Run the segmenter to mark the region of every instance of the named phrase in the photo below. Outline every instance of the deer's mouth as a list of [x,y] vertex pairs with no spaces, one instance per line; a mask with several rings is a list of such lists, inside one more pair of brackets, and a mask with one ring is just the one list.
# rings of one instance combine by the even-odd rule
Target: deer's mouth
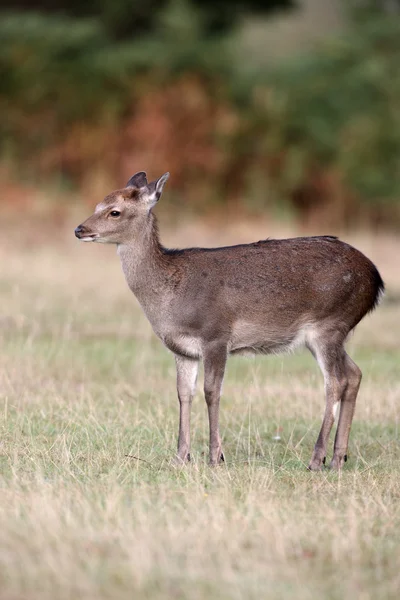
[[92,242],[96,240],[99,236],[99,234],[90,232],[84,225],[79,225],[75,230],[75,236],[81,241],[88,242]]
[[89,234],[83,234],[82,237],[79,237],[80,241],[87,242],[92,242],[96,241],[99,237],[99,234],[96,233],[94,234],[87,235]]

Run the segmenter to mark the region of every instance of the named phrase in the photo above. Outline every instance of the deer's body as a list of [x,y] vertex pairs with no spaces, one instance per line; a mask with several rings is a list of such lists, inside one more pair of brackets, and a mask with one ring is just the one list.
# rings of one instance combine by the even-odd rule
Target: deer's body
[[[160,245],[156,221],[151,209],[160,196],[166,177],[148,185],[144,173],[139,173],[130,180],[126,189],[115,192],[97,207],[95,214],[77,229],[77,236],[86,240],[116,243],[127,282],[140,303],[156,334],[176,356],[180,413],[178,459],[184,462],[190,458],[190,407],[196,381],[199,359],[203,360],[205,367],[205,394],[209,412],[210,428],[210,462],[215,465],[223,458],[218,422],[220,392],[227,356],[231,354],[254,353],[266,354],[288,351],[304,344],[317,359],[324,375],[327,402],[324,420],[310,465],[310,469],[319,469],[325,459],[327,441],[339,402],[341,406],[332,466],[340,469],[346,456],[349,433],[362,373],[345,352],[343,345],[347,336],[364,315],[375,307],[383,288],[383,283],[377,270],[370,260],[354,248],[330,236],[297,238],[284,240],[266,240],[254,243],[221,248],[192,248],[181,250],[169,250]],[[110,233],[110,219],[120,226]]]
[[156,334],[170,350],[177,354],[194,359],[202,359],[202,349],[206,340],[223,339],[229,353],[259,353],[266,354],[291,350],[300,345],[311,343],[316,333],[332,324],[337,330],[340,326],[346,335],[372,307],[368,304],[376,286],[376,273],[371,262],[357,250],[331,236],[259,241],[255,243],[219,248],[192,248],[181,250],[169,250],[160,246],[154,215],[151,215],[149,226],[153,246],[151,254],[144,251],[145,259],[138,264],[137,257],[138,238],[132,245],[120,245],[118,250],[129,287],[138,299]]

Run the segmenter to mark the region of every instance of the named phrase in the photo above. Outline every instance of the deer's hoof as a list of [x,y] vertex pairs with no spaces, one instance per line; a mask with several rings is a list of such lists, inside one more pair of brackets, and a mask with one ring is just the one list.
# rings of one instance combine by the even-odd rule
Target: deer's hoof
[[334,455],[330,464],[330,468],[333,470],[339,470],[343,467],[345,462],[347,462],[347,455],[339,456],[341,455],[337,456]]
[[225,459],[224,454],[225,453],[221,452],[219,458],[216,460],[214,460],[210,458],[209,466],[212,467],[216,467],[224,463],[225,463]]
[[181,467],[186,465],[191,460],[190,453],[188,453],[182,457],[179,455],[177,455],[173,458],[172,463],[174,466]]
[[321,459],[316,457],[314,457],[307,468],[311,471],[318,471],[322,470],[323,466],[324,466],[326,461],[326,457],[325,457]]

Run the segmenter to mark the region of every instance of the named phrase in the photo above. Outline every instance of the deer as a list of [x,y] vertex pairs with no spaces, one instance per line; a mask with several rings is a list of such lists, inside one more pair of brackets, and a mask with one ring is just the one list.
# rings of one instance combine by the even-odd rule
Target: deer
[[339,470],[347,460],[349,436],[362,374],[360,369],[345,351],[344,344],[350,333],[366,314],[374,310],[384,292],[384,283],[375,265],[357,249],[333,236],[328,235],[285,239],[269,239],[226,247],[169,249],[161,244],[154,208],[161,197],[169,172],[148,184],[146,172],[138,172],[130,178],[125,187],[109,194],[97,205],[93,214],[74,230],[80,241],[115,244],[128,286],[139,302],[155,333],[175,357],[180,415],[176,462],[182,465],[190,461],[190,416],[200,360],[204,363],[204,395],[208,411],[209,431],[209,465],[215,466],[225,461],[219,427],[219,410],[221,391],[228,356],[246,354],[277,354],[305,346],[316,359],[324,377],[326,405],[321,428],[308,467],[312,471],[320,471],[325,464],[328,441],[338,408],[340,408],[330,469]]

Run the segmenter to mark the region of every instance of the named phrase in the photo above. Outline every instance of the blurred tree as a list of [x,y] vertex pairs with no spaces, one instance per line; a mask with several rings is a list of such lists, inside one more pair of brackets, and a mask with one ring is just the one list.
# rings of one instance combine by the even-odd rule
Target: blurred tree
[[269,120],[268,142],[271,148],[285,153],[286,167],[284,176],[286,188],[298,189],[303,187],[311,171],[324,170],[332,172],[350,189],[359,194],[362,203],[378,206],[386,202],[390,205],[398,204],[400,187],[400,113],[398,109],[400,94],[399,60],[400,56],[400,18],[369,14],[354,22],[350,31],[346,34],[325,40],[312,54],[299,56],[276,69],[275,76],[267,78],[270,85],[274,82],[273,88],[268,96],[263,116]]
[[356,12],[368,12],[369,14],[372,12],[378,12],[389,14],[395,14],[400,12],[400,0],[349,0],[346,4]]
[[[3,0],[2,5],[15,10],[2,13],[0,21],[0,111],[5,116],[0,123],[0,158],[41,180],[60,171],[66,181],[81,185],[96,172],[117,173],[122,155],[134,163],[135,148],[140,147],[140,155],[163,156],[186,168],[177,180],[182,191],[197,173],[200,181],[208,180],[210,198],[216,189],[218,198],[246,197],[247,180],[258,181],[261,202],[265,202],[265,187],[274,190],[275,198],[291,198],[301,214],[327,202],[345,223],[359,209],[374,218],[378,215],[400,223],[400,77],[400,17],[395,14],[400,0],[345,0],[350,13],[348,28],[339,35],[325,38],[307,54],[294,52],[290,61],[266,68],[241,54],[235,22],[250,9],[267,10],[292,3],[252,1],[247,5],[234,0],[149,0],[145,2],[122,0],[60,0]],[[164,152],[151,146],[154,130],[163,130]],[[189,153],[186,140],[198,126],[197,148]],[[177,129],[191,134],[175,136]],[[132,132],[142,131],[139,142]]]
[[[95,17],[100,18],[111,36],[127,38],[150,32],[156,27],[159,12],[165,10],[171,0],[116,0],[53,0],[1,0],[1,10],[20,10],[41,11],[64,14],[75,17]],[[251,13],[267,13],[275,10],[291,8],[296,5],[296,0],[184,0],[188,3],[192,4],[202,13],[205,30],[210,33],[223,31],[233,26],[241,16]]]

